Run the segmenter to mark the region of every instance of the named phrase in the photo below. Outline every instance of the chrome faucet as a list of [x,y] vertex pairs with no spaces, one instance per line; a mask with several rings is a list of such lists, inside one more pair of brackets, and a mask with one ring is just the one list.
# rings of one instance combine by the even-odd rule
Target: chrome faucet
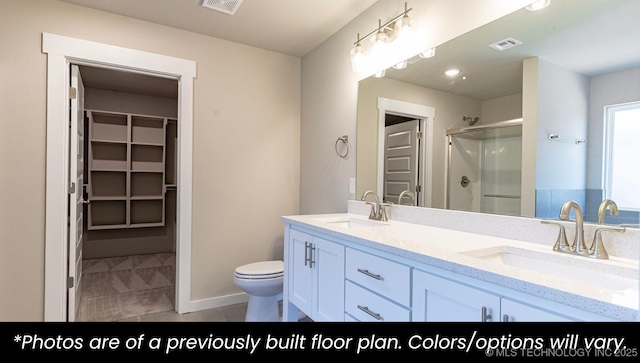
[[415,199],[414,195],[411,191],[407,190],[404,190],[403,193],[402,191],[398,197],[398,201],[397,204],[399,205],[403,204],[401,202],[404,196],[407,195],[410,199],[412,203],[408,205],[414,205],[415,201]]
[[[557,224],[560,228],[560,232],[553,248],[554,251],[576,254],[583,256],[599,259],[608,259],[609,256],[604,246],[602,238],[602,232],[606,231],[625,232],[625,227],[608,226],[596,229],[591,246],[587,248],[584,239],[584,223],[582,211],[578,203],[570,200],[564,203],[561,209],[559,216],[561,220],[569,221],[569,214],[572,209],[575,216],[576,230],[573,243],[569,244],[566,237],[564,225],[554,221],[543,220],[542,223],[553,224]],[[604,200],[600,207],[598,221],[609,205],[613,214],[617,214],[617,207],[613,201],[607,202]]]
[[361,198],[362,201],[366,201],[366,199],[368,195],[372,195],[375,199],[375,204],[374,204],[370,202],[365,203],[371,205],[371,211],[369,217],[369,219],[377,219],[378,210],[380,206],[380,202],[378,196],[373,191],[369,190],[365,192],[364,192]]
[[610,210],[610,215],[618,215],[619,211],[617,205],[614,201],[609,199],[604,199],[601,203],[598,210],[597,221],[598,224],[604,224],[605,216],[607,208]]
[[371,205],[371,211],[369,217],[369,219],[377,220],[382,221],[387,221],[388,219],[385,208],[386,207],[392,205],[389,203],[381,203],[379,198],[375,192],[369,190],[362,194],[361,200],[366,202],[367,196],[372,195],[375,200],[375,203],[371,202],[367,202],[365,203]]

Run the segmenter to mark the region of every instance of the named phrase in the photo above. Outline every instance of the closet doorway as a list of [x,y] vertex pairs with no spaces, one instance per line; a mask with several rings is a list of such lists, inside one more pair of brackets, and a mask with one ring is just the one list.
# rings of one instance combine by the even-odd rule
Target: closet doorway
[[82,223],[83,228],[76,252],[76,307],[70,310],[76,321],[118,321],[175,309],[176,195],[177,188],[176,167],[177,162],[178,80],[97,67],[71,64],[73,74],[78,72],[78,97],[83,96],[82,109],[84,121],[83,138],[83,154],[82,214],[77,221]]
[[[76,240],[70,234],[82,229],[69,217],[78,208],[69,208],[77,202],[83,204],[83,188],[74,186],[78,176],[71,177],[78,155],[71,151],[70,109],[77,92],[70,87],[72,65],[81,65],[177,80],[178,98],[176,161],[176,181],[177,187],[175,204],[176,214],[175,235],[176,257],[176,285],[175,310],[179,313],[186,313],[192,310],[190,295],[192,177],[193,103],[193,80],[196,74],[196,65],[193,61],[47,33],[42,33],[42,50],[47,56],[47,116],[45,230],[45,266],[44,321],[74,321],[75,315],[71,310],[76,297],[72,292],[76,282],[74,257]],[[66,209],[70,213],[60,213]]]

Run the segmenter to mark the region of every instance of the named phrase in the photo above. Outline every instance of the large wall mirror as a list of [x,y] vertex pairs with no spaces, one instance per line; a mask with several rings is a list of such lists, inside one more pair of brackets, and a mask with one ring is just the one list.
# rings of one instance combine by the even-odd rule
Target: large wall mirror
[[[542,218],[557,218],[561,205],[569,199],[580,203],[586,221],[596,222],[599,204],[609,197],[605,161],[611,155],[606,111],[614,105],[635,105],[640,111],[640,47],[637,38],[640,33],[640,0],[551,0],[550,5],[540,11],[519,10],[437,47],[432,57],[416,56],[408,60],[404,69],[388,68],[382,77],[370,77],[359,81],[357,121],[357,172],[356,195],[358,199],[368,190],[374,191],[388,202],[419,207],[441,208]],[[639,222],[638,209],[623,205],[615,217],[608,212],[604,223],[636,227]],[[637,187],[640,167],[637,162],[627,166],[630,176],[620,176]],[[460,70],[456,76],[444,75],[450,69]],[[640,141],[640,133],[630,137]]]

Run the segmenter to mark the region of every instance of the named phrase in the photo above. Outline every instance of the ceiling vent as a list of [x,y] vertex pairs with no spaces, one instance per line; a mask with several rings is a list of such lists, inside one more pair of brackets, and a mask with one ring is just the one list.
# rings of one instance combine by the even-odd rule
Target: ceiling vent
[[221,12],[232,15],[234,14],[242,2],[244,0],[203,0],[202,5],[204,7]]
[[506,39],[505,39],[490,45],[488,46],[499,51],[502,51],[519,45],[523,43],[513,38],[508,38]]

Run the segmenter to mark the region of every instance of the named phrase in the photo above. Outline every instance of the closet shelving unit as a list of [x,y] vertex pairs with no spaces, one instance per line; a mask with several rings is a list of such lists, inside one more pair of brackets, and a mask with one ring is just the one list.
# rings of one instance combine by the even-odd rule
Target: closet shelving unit
[[88,226],[89,230],[152,227],[165,226],[165,193],[168,185],[165,174],[166,170],[167,123],[176,121],[161,117],[94,110],[88,110],[90,142],[89,151],[88,195],[89,199]]

